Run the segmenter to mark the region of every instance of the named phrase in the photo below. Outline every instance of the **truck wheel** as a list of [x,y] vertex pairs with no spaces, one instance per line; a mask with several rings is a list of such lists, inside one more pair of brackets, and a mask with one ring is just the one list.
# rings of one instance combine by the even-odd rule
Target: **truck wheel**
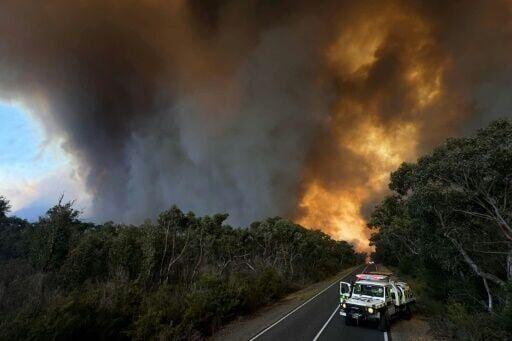
[[378,329],[383,332],[385,332],[389,330],[389,317],[387,311],[383,311],[382,313],[381,311],[381,316],[379,320]]
[[346,326],[350,326],[354,324],[353,321],[353,319],[347,316],[345,318],[345,324]]
[[405,307],[404,312],[403,310],[403,315],[404,319],[409,320],[411,319],[412,315],[412,311],[410,305],[411,304],[407,304]]

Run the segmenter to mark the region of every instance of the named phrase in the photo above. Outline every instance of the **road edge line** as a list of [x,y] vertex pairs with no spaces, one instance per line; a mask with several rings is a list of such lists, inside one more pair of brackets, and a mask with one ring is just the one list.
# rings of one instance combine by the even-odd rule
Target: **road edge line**
[[341,276],[336,280],[332,283],[309,299],[298,306],[288,313],[272,324],[267,327],[251,338],[250,337],[249,341],[253,341],[281,322],[288,317],[297,311],[317,297],[336,284],[339,283],[340,279],[344,278],[355,272],[360,266],[356,266],[356,269],[352,269],[352,270],[348,272],[348,274]]
[[313,341],[317,341],[320,336],[326,327],[330,322],[339,309],[340,307],[338,303],[334,311],[329,318],[325,323],[317,334],[314,338]]

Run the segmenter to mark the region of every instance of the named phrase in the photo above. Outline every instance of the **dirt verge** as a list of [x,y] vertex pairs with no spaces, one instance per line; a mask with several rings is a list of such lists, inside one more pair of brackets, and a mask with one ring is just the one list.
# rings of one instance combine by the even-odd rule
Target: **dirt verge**
[[[390,337],[392,341],[427,341],[436,340],[432,331],[429,325],[427,317],[422,312],[416,308],[417,309],[413,309],[413,317],[409,320],[398,318],[391,324],[390,333]],[[395,273],[394,269],[390,269],[381,265],[379,270],[389,272]],[[404,281],[407,281],[414,293],[415,289],[414,282],[409,281],[407,278],[403,278]]]

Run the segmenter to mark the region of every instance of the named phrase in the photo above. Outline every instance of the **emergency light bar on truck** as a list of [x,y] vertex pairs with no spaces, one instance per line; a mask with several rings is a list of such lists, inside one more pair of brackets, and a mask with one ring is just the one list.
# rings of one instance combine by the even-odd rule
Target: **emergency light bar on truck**
[[377,281],[389,281],[389,277],[385,275],[369,274],[357,274],[356,277],[358,280]]

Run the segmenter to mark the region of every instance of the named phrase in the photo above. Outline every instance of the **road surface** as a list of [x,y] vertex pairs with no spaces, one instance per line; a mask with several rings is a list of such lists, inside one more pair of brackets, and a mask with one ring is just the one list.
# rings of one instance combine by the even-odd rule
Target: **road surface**
[[267,327],[249,340],[266,341],[301,341],[358,340],[387,341],[388,337],[387,333],[380,332],[375,325],[345,326],[343,317],[339,315],[339,281],[349,281],[355,279],[355,275],[364,271],[367,272],[378,271],[378,266],[374,264],[358,267],[354,272],[340,279],[310,299]]

